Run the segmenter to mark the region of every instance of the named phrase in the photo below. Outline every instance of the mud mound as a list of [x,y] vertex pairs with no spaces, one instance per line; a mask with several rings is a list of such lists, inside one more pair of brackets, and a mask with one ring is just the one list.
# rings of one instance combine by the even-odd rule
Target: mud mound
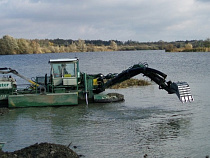
[[144,86],[152,84],[151,83],[145,80],[137,79],[129,79],[125,81],[117,84],[109,88],[113,89],[126,88],[136,86]]
[[79,158],[79,154],[78,156],[74,151],[67,147],[63,145],[57,144],[43,143],[37,144],[39,143],[32,145],[28,147],[24,148],[23,149],[12,152],[4,152],[0,150],[0,157],[3,158]]

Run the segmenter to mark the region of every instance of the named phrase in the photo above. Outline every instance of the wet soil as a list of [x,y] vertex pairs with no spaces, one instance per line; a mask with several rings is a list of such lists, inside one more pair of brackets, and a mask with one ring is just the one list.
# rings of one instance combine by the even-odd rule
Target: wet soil
[[140,79],[135,79],[131,78],[131,79],[126,80],[122,82],[112,86],[111,89],[116,89],[125,88],[137,86],[146,86],[151,84],[149,81]]
[[0,116],[5,114],[8,113],[9,113],[9,109],[7,108],[0,108]]
[[0,150],[0,157],[3,158],[79,158],[80,156],[68,147],[63,145],[58,144],[44,143],[37,144],[39,143],[32,145],[28,147],[24,148],[23,149],[12,152],[4,152]]

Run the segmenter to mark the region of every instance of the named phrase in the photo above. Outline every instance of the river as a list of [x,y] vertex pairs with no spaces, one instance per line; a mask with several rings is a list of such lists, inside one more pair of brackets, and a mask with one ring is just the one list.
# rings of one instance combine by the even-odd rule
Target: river
[[[210,83],[210,53],[201,52],[175,53],[169,53],[162,51],[126,51],[122,52],[98,52],[76,53],[59,53],[45,54],[23,55],[12,55],[0,56],[0,67],[10,67],[17,70],[21,74],[29,78],[42,75],[50,72],[49,59],[78,57],[80,60],[80,71],[90,73],[102,73],[105,75],[109,73],[118,73],[127,68],[140,62],[147,62],[150,67],[163,72],[168,75],[167,80],[178,81],[187,81],[191,88],[195,101],[191,103],[181,103],[175,94],[168,95],[166,91],[158,89],[158,85],[154,84],[143,87],[137,87],[115,90],[106,89],[106,93],[113,92],[124,94],[126,101],[117,103],[80,105],[71,107],[51,107],[11,109],[9,113],[0,117],[0,142],[7,142],[2,150],[7,151],[14,151],[36,143],[47,142],[68,145],[71,143],[70,147],[79,154],[83,155],[87,158],[98,158],[103,157],[112,158],[142,157],[146,154],[150,157],[155,157],[159,158],[164,157],[204,157],[210,154],[210,114],[210,101],[209,97]],[[18,83],[26,83],[21,79],[17,78]],[[136,78],[141,78],[148,79],[139,74]]]

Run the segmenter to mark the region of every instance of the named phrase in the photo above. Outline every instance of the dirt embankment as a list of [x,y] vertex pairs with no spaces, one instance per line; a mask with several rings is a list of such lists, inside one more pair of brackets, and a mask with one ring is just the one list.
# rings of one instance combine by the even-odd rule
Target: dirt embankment
[[72,150],[68,147],[63,145],[58,144],[44,143],[37,144],[39,143],[32,145],[28,147],[24,148],[23,149],[12,152],[4,152],[0,150],[0,157],[3,158],[78,158],[82,156],[80,155],[79,155]]

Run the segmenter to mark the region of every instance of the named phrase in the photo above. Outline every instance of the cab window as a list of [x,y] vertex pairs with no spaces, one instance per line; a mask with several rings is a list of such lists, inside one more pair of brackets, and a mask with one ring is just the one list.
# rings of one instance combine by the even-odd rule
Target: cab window
[[61,64],[52,64],[53,73],[54,77],[62,77],[62,73]]
[[75,74],[75,63],[65,63],[59,64],[55,63],[57,64],[52,64],[53,74],[55,78],[58,77],[73,77],[77,76]]
[[70,63],[66,64],[62,64],[63,76],[64,77],[75,77],[75,63]]

